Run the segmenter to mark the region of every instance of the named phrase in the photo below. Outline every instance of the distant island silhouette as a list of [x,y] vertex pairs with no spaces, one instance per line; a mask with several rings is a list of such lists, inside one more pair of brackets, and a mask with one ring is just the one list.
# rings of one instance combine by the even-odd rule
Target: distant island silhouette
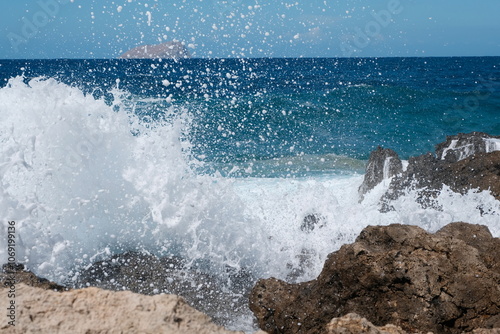
[[180,42],[172,41],[160,44],[152,45],[142,45],[134,48],[126,52],[119,56],[119,58],[126,59],[157,59],[161,58],[166,59],[175,59],[190,58],[190,54],[186,47]]

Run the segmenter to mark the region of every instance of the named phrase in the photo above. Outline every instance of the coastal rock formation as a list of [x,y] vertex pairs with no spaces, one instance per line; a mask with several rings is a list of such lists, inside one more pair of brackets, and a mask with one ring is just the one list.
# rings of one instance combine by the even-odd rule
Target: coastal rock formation
[[370,226],[364,229],[353,244],[342,246],[340,250],[330,254],[320,275],[313,281],[296,284],[290,284],[274,278],[259,280],[251,292],[250,307],[258,320],[259,327],[271,334],[284,333],[324,333],[331,319],[355,312],[377,326],[394,324],[409,332],[460,333],[480,328],[500,328],[500,269],[499,265],[500,239],[493,238],[487,227],[454,222],[433,235],[418,227],[397,224],[388,226]]
[[306,232],[304,233],[309,233],[313,231],[317,228],[323,228],[325,225],[325,221],[324,217],[319,216],[315,214],[309,214],[304,217],[304,218],[300,227],[301,231]]
[[[227,325],[238,316],[251,316],[248,306],[248,295],[252,286],[255,281],[247,271],[232,272],[229,267],[218,277],[212,274],[208,274],[199,269],[187,267],[182,259],[175,257],[165,257],[159,258],[152,255],[134,252],[127,252],[93,264],[87,269],[81,272],[74,288],[80,288],[89,286],[118,291],[126,290],[147,295],[153,295],[164,293],[180,295],[192,306],[208,315],[219,325]],[[224,285],[227,289],[220,289]]]
[[359,188],[359,192],[361,197],[385,179],[387,179],[403,172],[403,168],[402,163],[397,153],[390,149],[384,149],[380,146],[370,154],[369,161],[367,165],[363,183]]
[[325,334],[405,334],[408,333],[400,328],[400,327],[389,324],[381,327],[378,327],[374,325],[366,319],[354,313],[350,313],[342,317],[333,319],[326,326]]
[[[82,289],[60,292],[31,287],[20,283],[16,288],[16,315],[15,326],[11,326],[5,321],[0,322],[0,332],[5,333],[128,333],[215,334],[243,333],[229,331],[212,323],[209,317],[191,307],[180,297],[173,295],[166,295],[146,296],[126,291],[115,292],[93,288]],[[0,289],[2,296],[6,295],[6,290]]]
[[128,59],[176,59],[189,58],[190,54],[186,47],[180,42],[167,42],[162,44],[152,45],[145,45],[139,46],[128,51],[122,54],[119,58]]
[[458,135],[448,136],[445,142],[436,145],[436,154],[438,159],[453,163],[472,156],[479,153],[488,153],[500,150],[500,137],[492,136],[483,132],[474,132],[467,134],[459,133]]
[[[401,327],[390,324],[379,327],[374,325],[365,318],[363,318],[355,313],[351,313],[339,318],[335,318],[327,324],[324,334],[404,334],[411,333],[402,329]],[[500,328],[491,328],[493,329],[479,328],[481,329],[476,329],[471,332],[464,332],[463,334],[473,333],[474,334],[500,334]],[[424,334],[424,332],[418,331],[412,331],[411,334]]]
[[500,151],[496,151],[489,153],[477,153],[462,160],[449,163],[444,160],[440,160],[430,154],[425,155],[414,158],[410,158],[408,167],[406,171],[393,179],[386,194],[382,197],[382,211],[388,211],[392,209],[390,202],[405,194],[410,189],[416,189],[419,195],[418,200],[422,207],[431,207],[440,208],[435,205],[434,199],[439,193],[439,192],[445,184],[453,191],[464,194],[473,189],[488,191],[498,200],[500,200]]
[[[436,152],[410,158],[406,170],[398,174],[392,179],[388,189],[381,199],[383,212],[392,210],[391,202],[413,189],[418,192],[418,201],[424,208],[429,207],[439,208],[434,200],[445,184],[452,190],[459,193],[465,193],[472,189],[476,189],[489,191],[496,199],[500,201],[500,137],[494,137],[480,131],[467,134],[459,134],[455,136],[449,136],[445,142],[436,145]],[[372,164],[372,156],[366,172],[365,180],[359,189],[361,197],[384,179],[373,175],[380,175],[382,158],[376,158],[380,156],[380,148],[371,154],[375,157]]]
[[0,273],[0,288],[4,287],[8,287],[14,282],[16,284],[23,283],[29,286],[44,289],[58,291],[64,291],[69,289],[54,282],[48,280],[37,276],[33,273],[25,270],[24,264],[4,264]]

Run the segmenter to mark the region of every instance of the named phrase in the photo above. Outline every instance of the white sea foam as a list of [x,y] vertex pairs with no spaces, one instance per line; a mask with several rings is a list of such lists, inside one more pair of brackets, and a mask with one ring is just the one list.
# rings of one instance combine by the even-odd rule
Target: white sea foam
[[496,151],[500,151],[500,139],[492,138],[489,138],[485,139],[486,152],[488,153]]
[[[114,106],[85,95],[79,90],[53,80],[33,79],[26,85],[21,78],[14,78],[0,92],[0,220],[3,227],[14,218],[17,223],[17,258],[38,274],[60,282],[74,277],[77,268],[110,254],[130,250],[142,250],[159,254],[175,253],[192,261],[207,260],[214,264],[251,268],[257,275],[287,278],[294,268],[305,267],[304,273],[298,271],[299,280],[311,279],[319,273],[328,253],[353,240],[365,226],[398,223],[418,225],[432,232],[455,220],[487,225],[495,236],[500,236],[499,216],[500,206],[489,193],[472,191],[463,196],[445,189],[437,199],[443,210],[423,209],[415,202],[416,195],[411,193],[392,203],[396,211],[379,213],[379,199],[388,184],[382,183],[366,195],[360,204],[357,191],[363,176],[324,176],[304,178],[230,178],[196,175],[191,167],[198,162],[191,157],[188,136],[190,117],[184,110],[166,110],[168,120],[153,127],[142,126],[123,106],[116,90]],[[317,226],[310,232],[300,228],[308,214],[317,216]],[[6,238],[0,238],[0,262],[6,262]]]
[[[471,143],[460,146],[457,146],[459,139],[454,139],[447,148],[444,149],[440,158],[444,160],[449,150],[458,152],[458,160],[462,160],[467,158],[474,154],[475,154],[475,149],[474,144]],[[483,138],[484,144],[484,152],[489,153],[500,150],[500,139],[492,138]]]
[[[266,243],[262,243],[269,255],[267,266],[268,275],[286,279],[287,267],[299,267],[304,252],[310,255],[310,267],[301,280],[313,279],[318,275],[328,254],[338,249],[343,244],[353,242],[362,229],[369,225],[385,225],[398,223],[416,225],[433,232],[451,222],[463,221],[488,226],[493,235],[500,236],[500,226],[498,222],[500,214],[500,204],[489,193],[472,191],[463,196],[445,187],[436,200],[443,207],[439,210],[430,208],[422,209],[416,202],[418,195],[412,192],[391,203],[397,210],[386,213],[379,212],[380,205],[379,200],[389,184],[384,181],[367,194],[362,202],[358,203],[358,188],[362,181],[362,176],[354,176],[349,178],[289,180],[285,179],[261,179],[257,180],[243,179],[235,184],[236,188],[246,204],[246,209],[258,216],[268,236]],[[299,229],[304,217],[310,214],[315,214],[322,219],[321,228],[316,228],[309,234]]]
[[[21,78],[11,79],[6,88],[0,89],[1,193],[0,203],[2,224],[6,226],[8,219],[17,221],[17,258],[38,274],[59,281],[64,280],[76,265],[84,265],[101,256],[127,250],[144,250],[152,252],[178,252],[194,260],[206,257],[215,257],[218,262],[237,266],[256,242],[244,233],[249,222],[241,213],[241,202],[231,189],[231,181],[194,175],[188,166],[189,142],[183,139],[183,133],[189,121],[185,113],[172,114],[168,122],[153,128],[142,127],[133,116],[84,94],[77,89],[51,80],[34,79],[26,85]],[[0,262],[6,262],[6,240],[2,237],[0,247]]]

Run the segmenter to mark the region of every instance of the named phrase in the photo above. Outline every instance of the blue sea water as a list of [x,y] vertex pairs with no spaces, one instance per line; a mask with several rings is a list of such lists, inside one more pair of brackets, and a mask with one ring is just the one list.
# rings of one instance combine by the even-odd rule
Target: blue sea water
[[[91,262],[130,250],[180,256],[193,263],[206,262],[214,273],[222,266],[251,269],[256,278],[272,276],[286,279],[292,271],[303,264],[304,251],[310,256],[299,280],[312,279],[318,274],[327,254],[352,241],[366,225],[398,223],[415,224],[432,232],[455,220],[487,225],[495,236],[500,236],[499,216],[500,206],[487,191],[458,195],[445,188],[437,199],[442,209],[420,208],[412,191],[394,203],[394,212],[379,213],[379,199],[388,183],[384,182],[360,201],[358,190],[370,152],[378,146],[392,148],[404,159],[434,150],[434,145],[459,132],[481,131],[500,136],[500,57],[450,58],[234,59],[124,60],[0,60],[0,216],[2,227],[13,219],[17,222],[18,244],[17,259],[38,274],[59,282],[71,282]],[[319,217],[323,227],[306,234],[300,227],[307,215]],[[248,329],[251,325],[239,318],[227,323],[231,328]],[[0,237],[0,262],[6,262],[6,241]]]
[[[432,151],[435,144],[444,140],[445,136],[462,132],[481,131],[500,135],[500,123],[498,82],[500,57],[454,58],[254,59],[187,59],[179,61],[165,60],[75,60],[1,61],[0,79],[4,86],[10,78],[22,74],[26,80],[37,77],[53,78],[111,103],[114,98],[110,91],[115,86],[131,94],[129,98],[136,114],[144,120],[153,123],[164,116],[164,109],[171,107],[189,111],[193,116],[193,123],[189,135],[194,154],[210,164],[211,170],[227,174],[233,164],[242,165],[258,162],[260,168],[243,176],[300,176],[308,174],[307,166],[292,168],[281,168],[280,164],[290,162],[285,159],[308,155],[303,164],[310,163],[311,157],[331,154],[364,161],[377,145],[393,148],[404,158]],[[315,173],[345,171],[345,167],[327,164],[313,168]],[[346,169],[362,172],[363,164],[349,164]],[[271,166],[263,167],[262,161],[268,161]]]

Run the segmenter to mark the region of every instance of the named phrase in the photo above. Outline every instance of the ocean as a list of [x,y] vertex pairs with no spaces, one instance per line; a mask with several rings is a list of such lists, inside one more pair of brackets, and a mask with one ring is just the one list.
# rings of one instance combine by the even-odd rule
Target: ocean
[[[432,232],[453,221],[487,225],[495,237],[500,237],[500,204],[489,193],[473,191],[461,196],[445,187],[437,199],[440,208],[423,208],[415,201],[417,194],[411,191],[393,203],[395,210],[381,214],[379,201],[390,180],[385,180],[361,200],[358,192],[370,152],[380,146],[395,150],[403,159],[433,151],[449,135],[478,131],[500,136],[500,57],[446,58],[360,58],[117,60],[0,60],[0,223],[7,232],[8,221],[16,221],[16,259],[38,275],[67,285],[78,279],[79,272],[93,263],[130,250],[161,256],[177,256],[216,275],[224,275],[223,267],[251,272],[254,278],[274,277],[304,281],[317,277],[328,254],[353,241],[365,226],[397,223],[417,225]],[[233,319],[224,324],[231,328],[249,330],[252,319]],[[305,218],[315,216],[322,226],[311,231],[303,228]],[[7,238],[0,238],[0,262],[7,263]]]

